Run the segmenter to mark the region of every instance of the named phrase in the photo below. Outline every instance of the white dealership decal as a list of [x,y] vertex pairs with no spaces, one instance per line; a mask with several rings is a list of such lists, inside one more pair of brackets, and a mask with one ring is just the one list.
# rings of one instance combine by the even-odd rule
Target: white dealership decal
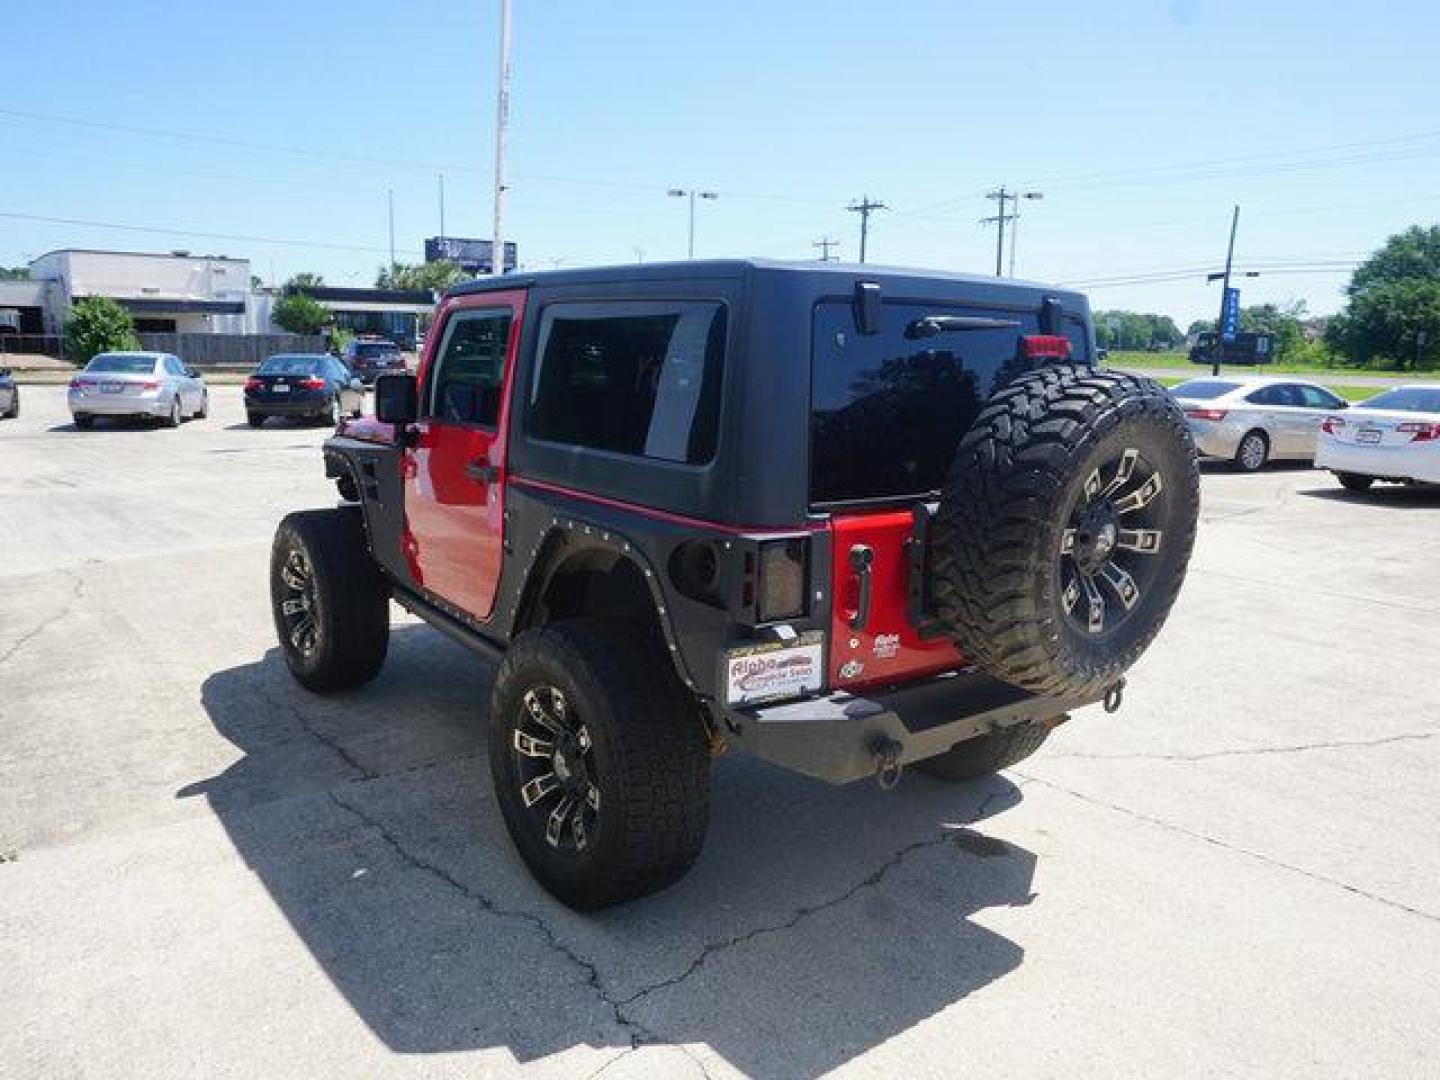
[[772,644],[750,646],[729,651],[726,661],[726,701],[730,704],[745,704],[796,696],[820,689],[822,684],[823,638],[818,632],[802,636],[796,645]]

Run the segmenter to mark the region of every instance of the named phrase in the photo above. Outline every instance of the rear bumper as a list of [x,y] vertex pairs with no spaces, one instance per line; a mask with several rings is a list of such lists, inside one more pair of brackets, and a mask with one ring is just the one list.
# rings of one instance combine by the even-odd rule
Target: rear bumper
[[68,404],[72,415],[111,416],[140,416],[163,417],[169,414],[172,398],[153,392],[142,395],[105,394],[98,392],[80,392],[72,390],[68,392]]
[[1336,472],[1351,473],[1385,479],[1440,483],[1440,448],[1433,448],[1427,443],[1398,446],[1365,445],[1340,443],[1322,437],[1317,450],[1315,465]]
[[969,738],[1003,728],[1047,720],[1100,700],[1100,696],[1069,698],[1036,696],[968,669],[889,691],[861,696],[840,692],[817,698],[726,711],[725,718],[735,744],[765,760],[826,782],[841,784],[876,775],[878,749],[888,745],[902,765],[932,757]]
[[1229,420],[1219,421],[1207,421],[1188,418],[1187,423],[1198,452],[1203,457],[1228,459],[1234,457],[1238,449],[1240,438],[1248,429]]
[[331,398],[329,394],[322,392],[315,392],[272,400],[263,400],[245,396],[245,408],[247,413],[270,416],[302,416],[319,414],[328,411]]

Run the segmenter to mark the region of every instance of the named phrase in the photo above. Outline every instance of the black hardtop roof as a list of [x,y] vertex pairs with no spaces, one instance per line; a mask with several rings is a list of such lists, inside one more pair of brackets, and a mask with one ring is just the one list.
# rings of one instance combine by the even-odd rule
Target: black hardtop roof
[[624,264],[483,277],[456,285],[444,295],[456,296],[537,286],[566,286],[626,282],[735,279],[757,272],[777,273],[812,279],[812,286],[817,292],[848,291],[856,280],[872,280],[881,284],[882,290],[901,290],[912,295],[922,292],[924,283],[943,283],[952,287],[962,286],[978,295],[976,299],[996,299],[1018,293],[1079,297],[1077,290],[1030,281],[936,270],[826,261],[792,261],[757,258],[746,258]]

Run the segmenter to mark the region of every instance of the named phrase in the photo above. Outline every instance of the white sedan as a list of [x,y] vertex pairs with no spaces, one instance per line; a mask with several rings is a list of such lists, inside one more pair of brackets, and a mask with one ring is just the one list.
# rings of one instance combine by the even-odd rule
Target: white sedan
[[1362,492],[1377,480],[1404,482],[1440,483],[1440,385],[1409,385],[1386,391],[1347,410],[1344,414],[1327,417],[1320,428],[1315,465],[1332,471],[1345,489]]

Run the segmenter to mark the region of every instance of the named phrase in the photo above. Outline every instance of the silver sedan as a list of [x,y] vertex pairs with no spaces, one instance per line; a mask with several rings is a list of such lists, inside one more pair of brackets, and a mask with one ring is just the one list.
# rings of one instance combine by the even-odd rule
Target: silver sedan
[[1346,402],[1325,388],[1307,380],[1274,376],[1222,376],[1192,379],[1170,390],[1186,414],[1191,433],[1201,456],[1232,461],[1242,471],[1256,471],[1272,460],[1314,460],[1320,426],[1328,415],[1348,407]]
[[96,355],[82,372],[70,381],[68,403],[76,428],[90,428],[97,416],[119,416],[160,419],[173,428],[187,418],[204,418],[208,413],[208,392],[202,377],[172,354],[148,352],[110,352]]

